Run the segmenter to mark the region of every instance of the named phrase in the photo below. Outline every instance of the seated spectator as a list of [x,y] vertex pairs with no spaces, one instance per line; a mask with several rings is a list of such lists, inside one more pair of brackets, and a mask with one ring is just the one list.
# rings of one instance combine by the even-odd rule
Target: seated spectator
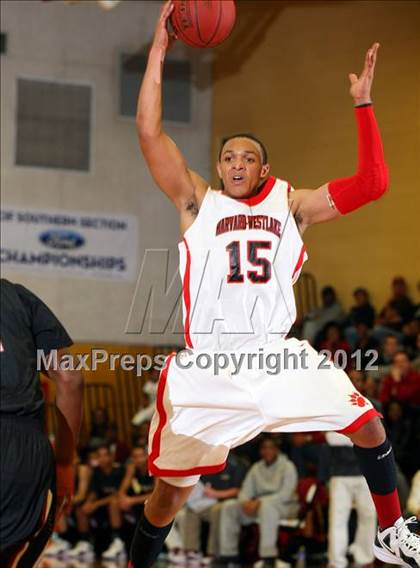
[[133,427],[133,435],[132,433],[133,446],[143,446],[147,448],[148,444],[149,435],[150,427],[150,422],[145,420],[141,425],[137,427]]
[[412,425],[410,417],[405,408],[399,401],[393,399],[386,408],[384,416],[386,431],[389,439],[392,445],[396,461],[405,475],[409,471],[412,459],[412,452],[416,453],[416,448],[413,444],[414,440],[413,438]]
[[261,444],[260,450],[261,460],[253,465],[246,476],[237,499],[227,501],[223,504],[220,521],[220,552],[223,561],[237,562],[240,531],[240,526],[259,522],[260,534],[259,553],[265,567],[273,566],[277,555],[277,549],[278,521],[282,518],[287,518],[296,511],[296,500],[297,472],[295,466],[281,453],[273,438],[265,437]]
[[91,423],[91,429],[89,439],[89,443],[90,447],[96,449],[100,445],[104,444],[106,439],[106,432],[109,427],[110,423],[108,413],[106,409],[102,407],[98,407],[92,412]]
[[289,435],[290,445],[290,450],[289,452],[290,458],[296,467],[298,472],[298,477],[300,478],[308,477],[315,466],[315,470],[318,465],[320,454],[320,445],[325,444],[325,434],[322,432],[296,432]]
[[378,412],[383,413],[383,406],[379,399],[380,385],[378,381],[369,376],[365,378],[364,389],[364,394],[371,402]]
[[[362,476],[352,443],[348,437],[334,432],[326,432],[326,439],[329,446],[330,480],[329,538],[328,559],[330,568],[346,568],[348,564],[347,555],[350,550],[358,567],[373,563],[374,559],[372,544],[375,538],[376,530],[376,513],[365,478]],[[350,517],[353,505],[357,512],[357,528],[353,543],[349,547],[349,525]]]
[[413,360],[412,363],[413,368],[417,371],[420,371],[420,333],[418,333],[416,339],[416,355]]
[[368,329],[372,329],[375,321],[375,308],[371,305],[369,295],[366,289],[362,288],[358,288],[354,290],[353,295],[355,301],[355,305],[351,307],[349,314],[344,322],[345,336],[353,349],[355,347],[356,337],[356,329],[359,324],[364,324]]
[[[318,348],[321,351],[327,351],[330,356],[330,359],[346,369],[350,366],[351,361],[350,354],[351,349],[349,344],[343,337],[340,327],[337,323],[331,322],[325,326],[323,333],[323,338],[320,342]],[[341,351],[341,354],[336,353]]]
[[211,558],[219,556],[220,513],[225,500],[237,497],[245,475],[246,467],[232,452],[228,458],[226,467],[222,472],[200,477],[203,485],[203,496],[209,504],[200,507],[188,502],[185,509],[184,530],[184,548],[187,552],[187,557],[189,561],[200,559],[201,541],[201,522],[206,520],[209,524],[209,532],[207,546],[207,556],[205,561],[209,562]]
[[109,424],[105,432],[105,442],[109,447],[113,455],[113,461],[118,464],[125,464],[130,455],[130,447],[123,441],[118,438],[118,427],[114,424]]
[[394,355],[393,362],[389,375],[384,378],[380,395],[381,402],[385,404],[393,400],[414,405],[420,405],[420,374],[412,368],[408,355],[403,351],[399,351]]
[[344,315],[342,308],[336,297],[336,293],[333,287],[327,286],[321,290],[322,308],[317,308],[310,312],[305,318],[303,326],[302,337],[307,340],[312,344],[314,344],[317,336],[320,333],[327,323],[334,322],[341,322]]
[[403,344],[404,350],[406,350],[410,358],[416,358],[419,354],[418,339],[420,332],[420,322],[417,318],[404,324],[403,329],[404,336],[402,344]]
[[122,554],[124,551],[124,546],[122,540],[120,539],[121,517],[115,507],[111,506],[113,499],[116,495],[119,488],[123,475],[123,471],[121,467],[113,463],[113,457],[109,447],[105,445],[101,445],[97,450],[97,461],[98,465],[93,469],[88,494],[86,500],[80,509],[80,516],[83,526],[86,530],[80,531],[79,536],[80,539],[75,548],[68,553],[69,557],[76,558],[93,552],[92,534],[88,531],[90,525],[97,527],[105,524],[109,524],[111,528],[112,544],[113,549],[119,548]]
[[410,513],[416,516],[419,521],[420,519],[420,470],[418,470],[413,479],[407,504],[407,508]]
[[404,323],[412,319],[414,315],[415,307],[407,293],[407,286],[403,277],[395,277],[392,282],[392,294],[391,298],[384,307],[380,313],[374,332],[375,338],[382,342],[385,335],[390,333],[394,334],[402,341],[402,335],[401,331]]
[[155,409],[155,405],[157,393],[157,389],[159,377],[159,373],[154,374],[146,382],[143,387],[143,391],[145,396],[145,404],[139,408],[137,412],[132,419],[132,424],[135,426],[139,426],[145,422],[150,421],[153,415]]
[[374,367],[377,363],[380,346],[377,340],[371,336],[370,330],[366,324],[361,322],[356,325],[355,329],[356,333],[353,352],[352,363],[356,365],[360,370],[364,370],[367,368]]
[[143,446],[134,446],[131,452],[131,462],[126,465],[124,477],[118,491],[117,502],[119,508],[123,513],[126,520],[134,525],[140,517],[146,500],[152,493],[154,482],[154,478],[149,475],[148,468],[148,457],[146,448]]
[[68,534],[69,516],[73,517],[78,533],[85,533],[89,532],[89,526],[85,521],[84,517],[80,515],[80,510],[84,503],[87,496],[92,472],[92,468],[86,463],[84,463],[77,455],[74,463],[75,477],[74,485],[75,491],[70,509],[66,515],[62,515],[58,524],[57,531],[53,533],[51,543],[44,556],[58,556],[70,549],[70,544]]
[[389,306],[395,310],[398,314],[402,323],[409,321],[413,318],[415,306],[414,304],[408,295],[407,284],[404,278],[399,276],[394,278],[392,282],[392,295],[385,307]]
[[378,362],[381,365],[391,365],[394,357],[397,352],[401,350],[402,347],[398,339],[395,335],[387,335],[384,339],[381,350],[380,355]]
[[372,363],[373,366],[378,368],[373,370],[369,369],[368,372],[368,376],[377,380],[382,380],[390,371],[393,358],[396,353],[402,349],[398,338],[394,335],[387,335],[384,339],[382,346],[380,350],[378,359]]

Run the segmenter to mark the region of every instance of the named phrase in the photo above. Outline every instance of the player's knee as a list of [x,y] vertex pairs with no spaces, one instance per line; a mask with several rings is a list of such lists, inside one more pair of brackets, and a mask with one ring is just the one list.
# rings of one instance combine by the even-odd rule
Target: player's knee
[[186,493],[186,488],[174,486],[159,480],[153,493],[151,500],[153,503],[155,510],[161,510],[166,513],[170,512],[174,515],[181,509],[186,499],[185,495]]
[[381,421],[378,417],[374,417],[363,425],[355,432],[349,436],[355,445],[363,447],[376,447],[382,444],[386,440],[386,435],[384,427]]

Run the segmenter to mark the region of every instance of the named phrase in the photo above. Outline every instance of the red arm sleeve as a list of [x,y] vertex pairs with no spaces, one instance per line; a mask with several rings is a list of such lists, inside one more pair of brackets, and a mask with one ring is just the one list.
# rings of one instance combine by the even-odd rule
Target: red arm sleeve
[[329,182],[329,194],[335,206],[341,214],[345,214],[355,210],[368,203],[381,197],[385,192],[388,186],[388,170],[385,163],[382,142],[372,105],[355,107],[356,120],[358,129],[358,169],[355,175]]

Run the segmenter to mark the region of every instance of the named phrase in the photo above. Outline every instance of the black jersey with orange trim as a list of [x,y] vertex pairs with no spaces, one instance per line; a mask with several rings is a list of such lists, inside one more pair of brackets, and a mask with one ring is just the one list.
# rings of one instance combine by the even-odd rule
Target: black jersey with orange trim
[[63,326],[51,311],[38,297],[23,286],[1,278],[0,283],[1,313],[0,328],[0,357],[1,361],[0,390],[0,414],[27,417],[42,418],[44,405],[37,367],[37,351],[41,349],[46,356],[51,350],[72,346],[72,341]]

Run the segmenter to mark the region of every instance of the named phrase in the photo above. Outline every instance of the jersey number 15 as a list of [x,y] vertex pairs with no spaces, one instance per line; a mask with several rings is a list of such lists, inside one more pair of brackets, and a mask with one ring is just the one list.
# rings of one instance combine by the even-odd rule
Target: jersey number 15
[[[247,241],[247,260],[256,270],[251,269],[247,270],[246,275],[249,280],[255,284],[265,283],[269,281],[271,277],[271,273],[272,269],[270,261],[266,258],[259,256],[260,250],[270,250],[272,245],[271,241]],[[240,241],[233,241],[225,247],[229,255],[229,273],[227,276],[227,282],[232,284],[244,282],[244,275],[241,271]]]

